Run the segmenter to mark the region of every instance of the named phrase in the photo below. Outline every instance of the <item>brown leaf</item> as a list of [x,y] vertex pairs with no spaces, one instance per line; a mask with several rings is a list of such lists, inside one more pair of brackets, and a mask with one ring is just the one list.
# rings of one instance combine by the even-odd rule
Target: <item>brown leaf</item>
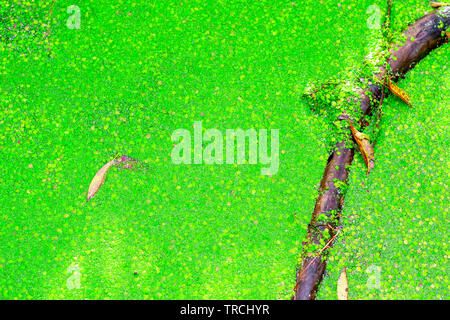
[[410,97],[404,90],[399,87],[393,82],[389,79],[387,81],[389,90],[394,94],[404,101],[407,105],[411,107]]
[[104,182],[106,177],[106,174],[109,168],[116,163],[116,159],[113,159],[107,163],[96,173],[91,182],[88,190],[87,199],[86,201],[89,201],[98,191]]
[[443,3],[432,1],[430,4],[430,6],[434,8],[438,8],[444,6],[449,6],[450,4],[450,3]]
[[352,124],[350,120],[347,119],[350,125],[350,128],[353,136],[359,148],[362,155],[367,166],[367,174],[369,174],[374,167],[375,162],[373,146],[370,143],[368,136],[363,133],[356,130]]
[[338,300],[348,300],[348,280],[347,275],[346,268],[344,267],[338,279],[337,284],[337,294]]

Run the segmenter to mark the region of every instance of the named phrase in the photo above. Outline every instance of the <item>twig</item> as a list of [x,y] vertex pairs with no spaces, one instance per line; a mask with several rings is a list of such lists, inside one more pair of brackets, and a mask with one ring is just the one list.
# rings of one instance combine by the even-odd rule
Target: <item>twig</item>
[[376,126],[378,130],[379,128],[379,122],[381,118],[381,111],[382,105],[384,98],[384,87],[382,87],[382,91],[380,100],[377,113],[377,122]]
[[300,273],[297,277],[296,286],[295,284],[294,290],[296,293],[299,283],[300,278],[301,280],[301,276],[311,265],[322,253],[325,249],[327,249],[329,245],[337,236],[340,233],[341,229],[339,229],[336,233],[327,243],[309,263],[304,269],[302,269]]
[[[388,0],[387,5],[387,12],[385,20],[383,24],[383,34],[387,43],[391,42],[390,36],[391,20],[391,16],[393,0]],[[377,112],[377,122],[376,126],[378,130],[379,128],[379,123],[381,116],[381,112],[382,104],[384,100],[384,87],[386,80],[387,77],[388,79],[388,72],[386,72],[386,73],[382,80],[381,92],[381,96]],[[386,68],[388,64],[387,60],[386,59],[384,66],[384,68]]]
[[49,42],[50,34],[50,25],[52,17],[54,4],[55,4],[56,0],[53,0],[53,1],[50,8],[48,16],[47,31],[47,40],[49,44],[48,51],[50,55],[50,40]]
[[390,20],[392,7],[393,0],[388,0],[387,11],[386,19],[383,24],[383,29],[389,28],[391,24],[391,18]]

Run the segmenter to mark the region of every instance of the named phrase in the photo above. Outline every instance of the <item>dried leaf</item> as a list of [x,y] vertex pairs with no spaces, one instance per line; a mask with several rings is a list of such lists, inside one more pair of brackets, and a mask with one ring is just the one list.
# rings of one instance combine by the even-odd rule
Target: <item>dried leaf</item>
[[432,1],[430,4],[430,6],[434,8],[438,8],[444,6],[449,6],[450,4],[450,3],[443,3]]
[[139,159],[135,159],[125,155],[119,157],[119,153],[115,158],[107,163],[96,173],[91,182],[88,190],[87,201],[89,201],[98,191],[104,182],[106,177],[107,172],[111,166],[116,166],[121,169],[136,170],[144,167]]
[[388,80],[388,87],[390,91],[404,101],[407,105],[411,107],[410,97],[404,90],[399,87],[393,82],[389,79]]
[[345,266],[339,277],[337,283],[337,294],[338,300],[348,300],[348,281],[347,274]]
[[350,120],[348,120],[352,134],[359,148],[362,155],[367,166],[367,174],[369,174],[374,167],[375,163],[374,153],[373,146],[370,144],[369,137],[365,134],[356,130],[352,124]]
[[104,182],[106,177],[106,174],[109,168],[116,163],[116,159],[113,159],[107,163],[96,173],[91,182],[88,191],[87,197],[87,201],[89,201],[98,191]]

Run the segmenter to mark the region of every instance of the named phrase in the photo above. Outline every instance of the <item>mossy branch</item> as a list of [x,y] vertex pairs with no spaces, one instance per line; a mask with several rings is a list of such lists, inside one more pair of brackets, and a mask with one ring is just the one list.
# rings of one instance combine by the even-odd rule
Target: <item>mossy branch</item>
[[[350,166],[354,157],[354,149],[345,141],[336,143],[327,163],[321,182],[317,200],[307,232],[307,238],[304,244],[304,253],[301,265],[298,271],[293,300],[299,300],[314,299],[326,268],[328,249],[334,242],[340,223],[340,213],[343,207],[344,195],[337,180],[344,184],[347,180]],[[382,83],[388,72],[395,80],[402,77],[422,59],[432,51],[444,43],[447,39],[446,32],[450,25],[450,6],[438,6],[440,8],[420,18],[405,31],[404,35],[407,40],[401,47],[391,49],[386,65],[380,66],[378,71],[373,76],[374,80],[369,80],[364,88],[358,91],[358,98],[356,103],[359,107],[361,118],[369,114],[379,105],[380,101],[384,97]],[[319,251],[317,255],[313,255],[306,249],[314,245],[323,247],[323,243],[327,243],[323,250]],[[317,99],[319,90],[313,93],[312,99]],[[344,115],[341,120],[348,119],[348,115]],[[325,99],[332,98],[325,95]],[[328,222],[323,224],[322,220]]]

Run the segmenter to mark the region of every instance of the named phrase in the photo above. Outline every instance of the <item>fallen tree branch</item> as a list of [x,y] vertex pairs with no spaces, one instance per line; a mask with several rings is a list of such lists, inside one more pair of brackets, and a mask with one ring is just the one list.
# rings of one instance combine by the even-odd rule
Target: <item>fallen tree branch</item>
[[[303,244],[305,249],[311,245],[321,246],[325,243],[330,243],[317,255],[308,254],[308,250],[304,250],[301,266],[297,274],[297,279],[294,291],[294,300],[308,300],[315,299],[318,288],[325,272],[328,249],[336,235],[336,230],[340,223],[340,214],[343,205],[344,195],[338,186],[336,182],[345,183],[349,174],[349,169],[354,157],[354,148],[347,146],[345,142],[338,142],[329,158],[320,184],[319,193],[307,232],[307,240]],[[441,6],[440,8],[420,18],[403,33],[407,38],[406,43],[397,50],[391,49],[391,56],[387,61],[390,70],[389,75],[394,80],[402,77],[427,55],[446,41],[446,32],[450,24],[450,6]],[[383,66],[378,74],[374,75],[379,83],[369,83],[367,87],[359,92],[359,101],[362,115],[368,115],[384,96],[382,85],[383,81],[388,74],[387,68]],[[324,215],[329,223],[325,224],[320,223],[319,218]]]

